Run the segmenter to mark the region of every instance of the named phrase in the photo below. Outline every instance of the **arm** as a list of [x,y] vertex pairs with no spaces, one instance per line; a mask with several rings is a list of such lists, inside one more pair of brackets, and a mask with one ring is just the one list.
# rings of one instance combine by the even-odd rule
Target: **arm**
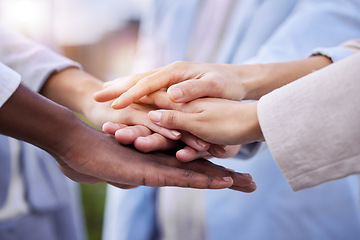
[[[174,149],[180,144],[173,139],[179,139],[180,135],[177,131],[169,131],[154,124],[146,117],[148,111],[155,109],[148,106],[134,105],[120,111],[113,111],[109,104],[100,104],[95,102],[92,97],[93,92],[102,89],[102,82],[81,70],[78,64],[66,58],[55,53],[49,49],[21,36],[15,32],[0,25],[0,36],[2,40],[0,44],[0,60],[18,72],[23,76],[22,82],[34,91],[39,91],[48,98],[86,116],[96,126],[100,127],[107,121],[111,121],[135,126],[126,129],[135,133],[128,134],[119,132],[117,135],[122,137],[118,140],[126,139],[121,143],[128,144],[132,144],[139,135],[136,135],[140,128],[143,134],[152,138],[151,146],[145,141],[137,141],[135,146],[140,150],[152,151]],[[187,156],[186,158],[194,159],[201,156],[210,147],[207,143],[205,147],[194,144],[198,141],[194,137],[182,136],[181,139],[192,148],[193,154]],[[158,136],[154,137],[151,130],[161,133],[169,139]]]
[[135,75],[106,84],[105,88],[95,94],[95,99],[102,102],[116,99],[111,106],[116,109],[123,108],[145,96],[163,88],[168,88],[167,92],[170,98],[175,102],[187,102],[202,97],[207,97],[222,98],[234,100],[258,99],[263,95],[273,90],[297,79],[303,76],[330,64],[331,62],[327,57],[319,56],[296,61],[279,63],[240,65],[222,64],[213,64],[182,62],[177,62],[162,68],[156,71]]
[[[113,122],[118,124],[115,131],[113,127],[103,126],[105,131],[112,134],[123,144],[133,144],[139,150],[146,152],[158,151],[160,150],[165,151],[171,149],[180,149],[176,156],[183,161],[187,161],[206,156],[210,154],[214,156],[221,157],[227,156],[230,153],[219,146],[213,146],[190,134],[184,133],[180,135],[178,131],[169,130],[155,124],[148,119],[147,115],[150,110],[155,110],[156,108],[150,106],[134,104],[124,109],[116,111],[110,107],[110,103],[97,103],[92,97],[93,93],[102,87],[102,82],[90,75],[76,68],[69,68],[51,75],[45,83],[41,91],[43,95],[52,100],[77,112],[84,114],[91,122],[100,127],[106,122]],[[173,141],[179,139],[187,145],[186,146],[178,141]],[[184,147],[184,151],[180,148]]]
[[[5,103],[0,110],[0,133],[29,142],[45,150],[54,156],[64,174],[76,181],[84,183],[92,183],[106,181],[116,186],[125,187],[141,185],[154,186],[176,186],[202,188],[225,188],[233,185],[232,177],[237,182],[233,187],[238,190],[251,191],[255,189],[255,185],[251,183],[251,178],[248,176],[231,173],[204,160],[188,164],[180,163],[176,159],[159,154],[145,155],[120,145],[112,136],[92,128],[76,118],[69,110],[46,99],[20,85],[14,93]],[[198,173],[197,171],[206,173]]]
[[347,176],[348,175],[360,172],[359,164],[360,154],[358,143],[360,137],[359,124],[360,112],[358,107],[360,86],[358,79],[360,73],[358,66],[360,59],[360,55],[357,54],[303,78],[289,85],[279,89],[261,98],[258,107],[259,121],[266,141],[273,156],[291,186],[295,191],[314,186],[324,182]]

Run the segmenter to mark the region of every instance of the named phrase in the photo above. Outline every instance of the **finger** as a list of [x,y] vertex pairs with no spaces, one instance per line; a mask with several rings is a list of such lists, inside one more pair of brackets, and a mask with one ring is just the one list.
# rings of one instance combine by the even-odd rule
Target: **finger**
[[152,122],[147,116],[147,109],[146,112],[142,110],[141,110],[139,111],[134,111],[129,115],[124,117],[123,122],[127,124],[128,125],[133,125],[137,126],[138,125],[142,125],[148,128],[154,132],[156,132],[168,138],[173,140],[177,140],[181,138],[181,134],[179,131],[172,129],[168,129],[158,125]]
[[230,187],[230,189],[243,192],[250,193],[256,190],[257,188],[257,186],[255,182],[252,182],[252,183],[246,186],[238,186],[234,185]]
[[127,125],[123,124],[116,124],[112,122],[106,122],[102,127],[102,129],[103,131],[108,133],[114,135],[117,130],[127,127]]
[[195,160],[196,159],[209,157],[207,156],[211,155],[207,152],[206,151],[202,152],[197,151],[194,149],[188,146],[187,146],[182,149],[176,152],[176,157],[179,161],[183,162],[187,162]]
[[182,104],[172,102],[165,90],[160,90],[155,92],[141,98],[140,100],[141,102],[146,104],[155,105],[159,108],[170,109],[178,110],[181,105],[182,107]]
[[199,138],[188,132],[182,131],[181,134],[182,135],[181,140],[187,145],[194,149],[195,151],[200,152],[205,152],[209,149],[210,145],[211,144]]
[[144,126],[138,125],[136,126],[131,126],[117,130],[115,133],[115,137],[120,143],[128,145],[129,144],[133,144],[136,139],[140,137],[144,137],[149,135],[152,134],[152,131],[146,127]]
[[126,92],[125,92],[118,98],[113,102],[112,106],[114,109],[118,109],[123,108],[127,106],[145,96],[152,93],[165,87],[169,87],[170,85],[186,79],[185,79],[183,68],[185,66],[178,63],[176,63],[165,67],[158,71],[148,76],[141,79],[132,87]]
[[247,173],[241,173],[235,172],[233,169],[232,171],[231,169],[230,174],[234,182],[234,186],[242,187],[246,187],[250,185],[253,181],[253,179],[251,175]]
[[206,97],[215,97],[220,98],[223,90],[223,86],[216,81],[209,78],[204,77],[201,79],[192,79],[182,82],[176,84],[169,87],[167,92],[170,98],[174,102],[181,103],[185,103],[199,98]]
[[109,181],[107,183],[118,188],[125,189],[130,189],[138,187],[138,185],[130,185],[117,183]]
[[139,74],[134,74],[129,76],[116,79],[112,81],[107,82],[103,84],[104,88],[104,89],[94,93],[94,99],[99,102],[104,102],[112,100],[119,97],[122,94],[128,90],[133,86],[141,79],[149,75],[153,74],[156,70],[152,70],[154,71],[151,71]]
[[150,111],[148,114],[150,120],[156,124],[162,127],[164,127],[170,129],[178,129],[183,130],[189,132],[194,132],[191,130],[197,127],[193,124],[196,122],[192,118],[192,114],[178,111],[174,110],[159,110],[155,111]]
[[178,141],[171,140],[157,133],[155,133],[145,137],[139,137],[134,141],[134,145],[137,150],[144,152],[162,151],[166,151],[174,149],[179,145]]
[[132,86],[132,84],[124,78],[125,79],[118,79],[114,82],[108,85],[108,86],[101,90],[94,93],[93,96],[94,99],[99,102],[104,102],[108,101],[113,100],[118,97],[125,91]]
[[212,156],[218,158],[222,158],[226,153],[225,147],[217,144],[211,144],[208,151]]
[[[204,189],[204,188],[215,189],[227,188],[233,186],[233,181],[231,177],[229,172],[224,170],[220,171],[215,164],[207,163],[212,165],[199,164],[199,160],[194,161],[186,163],[182,163],[176,160],[172,162],[174,167],[161,165],[151,166],[147,166],[146,171],[144,174],[144,178],[139,180],[141,180],[140,184],[148,186],[171,186],[188,187]],[[199,173],[204,171],[206,173]]]

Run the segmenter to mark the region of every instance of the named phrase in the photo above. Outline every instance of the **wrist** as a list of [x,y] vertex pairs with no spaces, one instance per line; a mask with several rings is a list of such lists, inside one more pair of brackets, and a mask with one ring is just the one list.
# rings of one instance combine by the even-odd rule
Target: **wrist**
[[28,89],[21,84],[19,87],[0,110],[0,132],[6,135],[28,142],[41,148],[51,153],[59,151],[57,147],[62,143],[66,143],[70,134],[79,121],[71,111],[59,105],[44,98]]
[[332,63],[330,59],[324,56],[319,56],[313,56],[309,58],[288,62],[283,62],[263,64],[243,65],[243,66],[248,68],[246,69],[251,75],[247,77],[243,84],[246,94],[244,99],[251,100],[257,100],[268,93],[272,91],[298,79],[304,76],[322,68]]
[[76,112],[86,115],[96,103],[93,99],[93,93],[101,89],[102,87],[102,81],[99,80],[77,68],[68,68],[60,72],[53,74],[46,82],[41,92],[44,96]]
[[249,130],[250,130],[248,134],[249,138],[248,143],[258,141],[264,141],[264,137],[261,129],[257,112],[257,109],[258,101],[253,101],[255,102],[248,103],[250,108],[250,113],[249,115],[251,119],[249,122],[250,126],[249,125]]
[[238,83],[242,85],[241,86],[243,93],[243,100],[258,100],[262,95],[263,89],[265,84],[267,80],[272,77],[271,73],[270,64],[248,64],[246,65],[233,65],[233,71],[235,71],[239,79]]

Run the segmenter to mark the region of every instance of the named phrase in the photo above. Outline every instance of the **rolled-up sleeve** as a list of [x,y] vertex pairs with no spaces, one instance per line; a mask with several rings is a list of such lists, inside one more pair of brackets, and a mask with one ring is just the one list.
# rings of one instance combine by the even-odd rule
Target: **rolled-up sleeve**
[[21,79],[20,75],[11,69],[4,65],[5,64],[0,63],[0,108],[4,105],[7,100],[8,100],[18,87],[21,81]]
[[351,56],[351,55],[360,51],[360,39],[353,39],[355,40],[351,40],[344,43],[340,46],[329,48],[318,48],[313,50],[311,54],[312,55],[322,55],[327,57],[331,59],[334,63],[344,59],[347,57]]
[[266,141],[274,158],[293,190],[299,190],[315,186],[324,182],[344,177],[351,174],[360,173],[360,150],[359,146],[360,132],[359,118],[360,114],[359,106],[360,102],[360,83],[359,79],[360,73],[360,52],[337,63],[315,72],[264,96],[259,100],[258,107],[259,122]]

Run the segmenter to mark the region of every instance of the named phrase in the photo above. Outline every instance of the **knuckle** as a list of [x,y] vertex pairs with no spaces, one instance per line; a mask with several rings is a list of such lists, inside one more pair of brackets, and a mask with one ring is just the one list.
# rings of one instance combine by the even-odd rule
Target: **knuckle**
[[171,126],[172,125],[176,124],[177,120],[177,113],[172,111],[170,112],[169,113],[166,119],[166,124]]
[[193,172],[189,170],[184,170],[183,172],[183,176],[188,179],[188,178],[192,178],[193,174]]
[[217,78],[212,77],[207,80],[207,86],[208,90],[212,92],[217,95],[223,91],[223,84],[221,84]]
[[181,68],[186,67],[188,63],[184,61],[177,61],[175,62],[174,62],[171,64],[170,65],[171,68]]

